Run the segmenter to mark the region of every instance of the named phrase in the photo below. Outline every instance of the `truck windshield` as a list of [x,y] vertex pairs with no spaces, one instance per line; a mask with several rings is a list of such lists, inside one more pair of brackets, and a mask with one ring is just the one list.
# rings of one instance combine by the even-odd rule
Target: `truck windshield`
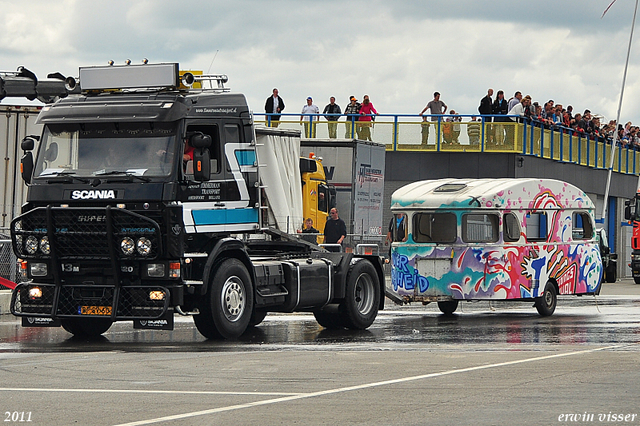
[[171,123],[79,123],[77,124],[50,124],[45,127],[35,166],[34,177],[70,176],[89,176],[114,175],[119,173],[140,176],[165,176],[170,174],[176,151],[176,125]]

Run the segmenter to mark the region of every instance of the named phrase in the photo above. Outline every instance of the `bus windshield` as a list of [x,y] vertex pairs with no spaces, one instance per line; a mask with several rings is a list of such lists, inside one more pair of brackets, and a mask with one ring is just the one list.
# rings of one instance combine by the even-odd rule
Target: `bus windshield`
[[173,161],[176,151],[176,123],[142,123],[88,123],[66,124],[48,124],[45,128],[36,160],[34,178],[70,175],[91,177],[118,173],[149,176],[165,176],[171,173]]

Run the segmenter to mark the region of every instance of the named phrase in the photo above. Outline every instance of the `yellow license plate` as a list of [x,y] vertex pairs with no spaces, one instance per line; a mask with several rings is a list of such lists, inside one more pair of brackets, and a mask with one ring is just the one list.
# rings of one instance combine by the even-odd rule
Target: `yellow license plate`
[[80,306],[80,315],[99,315],[110,316],[112,313],[112,306]]

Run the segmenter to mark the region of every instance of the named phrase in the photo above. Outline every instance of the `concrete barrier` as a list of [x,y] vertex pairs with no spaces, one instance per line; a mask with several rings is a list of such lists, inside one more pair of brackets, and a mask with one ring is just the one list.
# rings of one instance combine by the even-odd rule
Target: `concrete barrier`
[[10,314],[10,312],[11,290],[0,290],[0,314]]

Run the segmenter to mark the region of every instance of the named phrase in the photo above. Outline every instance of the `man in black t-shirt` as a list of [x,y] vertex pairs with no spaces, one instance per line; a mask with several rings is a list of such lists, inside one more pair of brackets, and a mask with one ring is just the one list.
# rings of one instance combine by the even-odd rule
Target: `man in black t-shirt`
[[[347,232],[345,222],[339,218],[337,209],[333,207],[330,211],[331,218],[326,222],[324,232],[324,244],[341,244],[346,237]],[[337,247],[326,247],[327,250],[337,252],[342,251]]]

